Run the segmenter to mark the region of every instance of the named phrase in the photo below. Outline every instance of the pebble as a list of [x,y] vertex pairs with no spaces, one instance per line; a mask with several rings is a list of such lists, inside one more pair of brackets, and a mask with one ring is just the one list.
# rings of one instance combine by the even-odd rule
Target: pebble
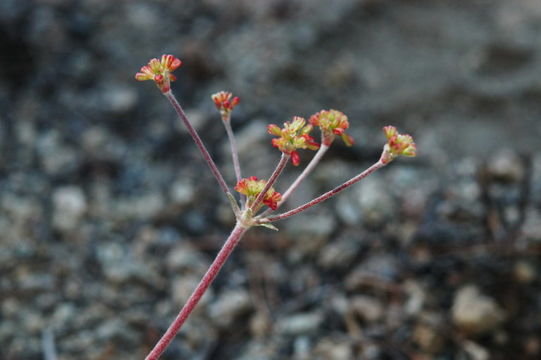
[[352,298],[350,302],[350,310],[357,315],[362,319],[367,322],[376,322],[380,320],[383,316],[384,312],[384,308],[381,302],[375,298],[368,296],[359,295]]
[[[184,305],[197,286],[202,276],[196,275],[187,275],[185,276],[176,276],[170,281],[172,302],[173,302],[174,306],[178,308]],[[202,297],[198,305],[193,312],[199,313],[206,309],[210,300],[214,296],[212,286],[205,293]]]
[[478,287],[474,285],[466,285],[458,290],[455,295],[451,312],[453,323],[461,330],[467,334],[474,335],[483,334],[492,331],[500,325],[505,320],[505,313],[498,305],[495,300],[481,293]]
[[496,179],[509,182],[519,182],[523,177],[525,173],[522,159],[517,154],[517,153],[509,149],[503,149],[494,154],[488,162],[488,172]]
[[323,269],[346,269],[350,267],[355,259],[358,255],[361,247],[361,242],[357,239],[348,236],[331,241],[319,252],[318,263]]
[[84,193],[81,188],[74,186],[65,186],[56,189],[53,193],[52,197],[54,209],[53,218],[53,224],[59,231],[68,231],[75,230],[79,224],[80,220],[87,210],[87,201]]
[[351,342],[345,339],[338,339],[324,338],[317,343],[314,349],[314,354],[321,359],[336,360],[349,360],[355,358]]
[[214,323],[223,328],[226,328],[232,326],[235,320],[240,316],[250,311],[253,305],[249,294],[243,290],[228,290],[218,296],[216,300],[210,304],[208,313]]
[[311,312],[309,313],[298,313],[278,320],[276,324],[276,329],[280,334],[294,336],[310,334],[316,332],[320,326],[323,321],[323,315],[319,312]]

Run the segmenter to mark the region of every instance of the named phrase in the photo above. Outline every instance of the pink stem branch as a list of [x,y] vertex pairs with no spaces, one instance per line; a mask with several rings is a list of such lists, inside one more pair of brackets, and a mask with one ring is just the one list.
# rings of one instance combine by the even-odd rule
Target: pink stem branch
[[310,162],[303,171],[297,178],[284,193],[281,200],[278,204],[278,208],[285,203],[285,202],[289,197],[298,187],[303,180],[309,175],[319,162],[323,156],[330,147],[321,143],[321,146],[315,155]]
[[222,119],[229,139],[231,150],[233,164],[236,177],[237,183],[241,180],[241,170],[239,161],[238,154],[237,146],[235,137],[231,127],[230,120],[231,120],[230,115],[228,119]]
[[169,345],[176,335],[188,317],[194,309],[223,266],[226,261],[248,228],[245,227],[239,223],[237,223],[228,238],[205,274],[175,319],[153,349],[144,360],[157,360]]
[[196,144],[200,151],[203,157],[207,163],[212,173],[218,182],[220,187],[226,195],[230,193],[229,189],[220,171],[216,165],[202,141],[197,132],[187,117],[181,106],[176,99],[172,92],[173,91],[169,91],[164,94],[171,104],[177,113],[179,118],[186,128]]
[[263,190],[259,194],[251,206],[252,211],[256,212],[255,211],[263,200],[267,192],[273,185],[276,181],[282,172],[289,161],[290,155],[282,153],[280,160],[275,169],[268,180]]
[[326,200],[344,190],[350,186],[356,183],[377,170],[386,165],[379,161],[358,175],[349,180],[337,187],[323,194],[307,203],[296,208],[281,214],[267,218],[264,218],[259,221],[259,223],[267,223],[276,221],[284,219],[303,211]]

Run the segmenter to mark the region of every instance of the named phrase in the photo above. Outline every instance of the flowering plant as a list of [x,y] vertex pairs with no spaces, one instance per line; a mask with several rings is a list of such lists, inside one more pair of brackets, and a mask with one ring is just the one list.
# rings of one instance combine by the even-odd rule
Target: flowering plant
[[[182,62],[172,55],[162,55],[161,60],[153,59],[135,75],[136,80],[143,81],[152,80],[174,108],[180,120],[187,129],[221,188],[230,202],[236,218],[236,224],[223,246],[196,288],[166,332],[145,359],[155,360],[160,357],[182,326],[218,273],[229,256],[248,229],[254,226],[263,226],[277,230],[272,223],[292,216],[328,199],[393,161],[398,156],[416,156],[416,146],[411,136],[400,134],[394,126],[385,126],[383,130],[387,140],[379,160],[362,172],[333,189],[296,208],[276,215],[270,215],[271,212],[278,210],[304,179],[309,175],[332,144],[336,136],[340,136],[346,145],[351,146],[355,141],[345,132],[349,127],[348,117],[342,112],[335,110],[322,110],[310,117],[308,125],[304,118],[296,116],[290,121],[284,123],[282,128],[274,124],[268,125],[267,130],[269,134],[277,136],[270,141],[282,154],[280,160],[268,180],[260,180],[254,176],[242,179],[235,139],[230,123],[233,109],[238,105],[240,100],[229,92],[221,91],[211,96],[216,107],[219,111],[229,139],[236,178],[235,190],[241,194],[241,206],[237,201],[201,139],[171,91],[170,83],[176,79],[172,72],[181,66]],[[312,159],[302,172],[283,194],[276,191],[273,187],[289,161],[295,166],[300,165],[299,148],[317,151]],[[321,134],[321,144],[318,144],[310,134],[314,127],[319,127]],[[266,205],[266,211],[260,211]]]

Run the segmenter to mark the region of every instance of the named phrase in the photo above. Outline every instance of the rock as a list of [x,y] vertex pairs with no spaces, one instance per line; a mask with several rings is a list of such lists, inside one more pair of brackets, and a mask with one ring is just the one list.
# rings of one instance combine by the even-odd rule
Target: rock
[[472,360],[486,360],[490,359],[490,353],[485,348],[478,344],[467,340],[463,342],[463,347],[466,353],[470,355]]
[[309,359],[310,354],[310,350],[312,346],[311,342],[309,337],[305,336],[300,336],[296,338],[295,339],[293,343],[293,357],[296,359]]
[[530,241],[541,242],[541,211],[531,208],[529,208],[526,213],[526,218],[523,225],[522,224],[521,231],[522,235],[525,239]]
[[422,312],[418,318],[419,320],[415,325],[413,332],[413,341],[424,351],[431,354],[436,354],[441,351],[445,344],[445,340],[443,328],[446,326],[443,318],[440,314],[432,312]]
[[422,286],[417,282],[413,280],[409,280],[404,283],[403,287],[408,297],[406,301],[404,306],[404,310],[409,316],[413,316],[418,314],[422,309],[427,297],[426,293]]
[[397,277],[399,273],[399,264],[397,259],[393,255],[379,254],[373,254],[349,273],[345,280],[346,287],[351,290],[355,289],[369,281],[391,281]]
[[177,244],[168,252],[166,260],[167,269],[171,274],[186,273],[200,274],[202,276],[210,264],[208,258],[190,244],[186,242]]
[[388,185],[378,177],[366,177],[353,191],[358,202],[362,217],[363,222],[368,225],[379,225],[386,219],[393,215],[395,207],[387,187]]
[[287,232],[295,239],[295,247],[302,257],[303,256],[321,251],[321,248],[328,239],[329,235],[336,229],[336,221],[332,213],[318,209],[318,213],[311,215],[308,220],[303,216],[293,217],[285,224]]
[[171,201],[178,205],[184,206],[189,204],[193,201],[195,194],[193,185],[191,181],[183,178],[179,178],[171,185],[170,194]]
[[524,177],[524,168],[522,159],[517,154],[517,153],[509,149],[505,149],[494,154],[488,163],[488,170],[490,175],[496,179],[509,182],[518,182]]
[[75,169],[78,164],[80,156],[73,147],[66,144],[62,141],[60,132],[52,130],[51,131],[38,137],[36,145],[36,150],[44,170],[49,176],[55,176],[63,174]]
[[314,351],[314,355],[315,355],[322,359],[333,360],[349,360],[355,358],[353,350],[353,346],[351,342],[346,339],[334,339],[324,338],[315,345]]
[[234,321],[240,316],[250,311],[252,307],[252,302],[248,292],[241,290],[229,290],[219,295],[216,301],[210,304],[209,309],[209,315],[213,321],[220,327],[225,328],[232,326]]
[[272,325],[271,320],[266,312],[258,311],[253,314],[253,315],[250,319],[250,325],[249,323],[251,333],[257,338],[263,338],[269,334]]
[[537,272],[534,264],[530,262],[524,260],[520,260],[515,264],[514,269],[514,274],[516,279],[521,283],[525,284],[529,284],[533,282],[537,277]]
[[492,331],[504,321],[505,317],[505,313],[492,298],[482,294],[478,288],[474,285],[467,285],[458,290],[455,295],[451,312],[452,318],[454,325],[467,334],[474,335],[480,335]]
[[419,324],[414,327],[413,333],[413,339],[416,344],[424,351],[433,354],[438,353],[442,348],[444,344],[444,339],[437,330],[432,327],[425,324]]
[[325,269],[345,269],[349,268],[354,260],[358,255],[361,247],[361,243],[359,239],[347,236],[348,237],[342,237],[331,241],[321,249],[318,259],[318,264]]
[[[201,276],[195,275],[188,275],[184,276],[178,276],[174,277],[171,281],[171,297],[175,307],[180,307],[184,305],[198,284],[200,280]],[[200,313],[206,309],[210,300],[213,296],[213,291],[210,287],[205,293],[201,299],[198,305],[193,312]]]
[[372,297],[366,296],[356,296],[350,300],[350,310],[358,316],[365,321],[370,322],[374,322],[379,321],[382,317],[384,312],[384,308],[380,301]]
[[54,210],[53,217],[53,224],[59,231],[70,231],[75,229],[78,225],[87,208],[87,203],[85,195],[79,187],[75,186],[64,186],[55,190],[52,196]]
[[280,334],[293,336],[310,334],[316,332],[323,321],[323,315],[319,312],[312,312],[308,313],[300,313],[294,314],[285,318],[280,319],[276,324],[276,329]]
[[137,94],[133,86],[124,85],[120,84],[108,84],[102,92],[102,101],[104,109],[113,113],[118,114],[126,113],[127,112],[134,108],[137,100]]

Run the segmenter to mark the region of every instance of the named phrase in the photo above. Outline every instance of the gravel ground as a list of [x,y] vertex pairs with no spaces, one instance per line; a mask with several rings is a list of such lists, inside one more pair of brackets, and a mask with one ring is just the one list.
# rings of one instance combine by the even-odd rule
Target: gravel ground
[[[336,144],[289,204],[295,206],[339,184],[377,160],[384,138],[380,128],[390,123],[415,136],[420,154],[416,159],[400,159],[340,196],[280,224],[278,233],[265,229],[250,230],[163,359],[275,360],[428,359],[537,359],[541,357],[541,28],[541,3],[537,0],[398,0],[258,0],[206,1],[2,0],[0,4],[0,360],[142,359],[175,316],[227,236],[235,220],[188,135],[176,121],[174,112],[151,84],[134,82],[133,75],[152,57],[171,52],[184,60],[173,88],[231,185],[234,179],[225,133],[209,96],[218,90],[231,90],[243,100],[234,112],[233,127],[238,136],[244,174],[267,178],[279,157],[264,129],[267,123],[280,123],[295,115],[307,116],[323,108],[337,108],[349,115],[356,146],[349,148]],[[277,187],[282,192],[300,171],[289,167]],[[305,164],[310,154],[300,154]]]

